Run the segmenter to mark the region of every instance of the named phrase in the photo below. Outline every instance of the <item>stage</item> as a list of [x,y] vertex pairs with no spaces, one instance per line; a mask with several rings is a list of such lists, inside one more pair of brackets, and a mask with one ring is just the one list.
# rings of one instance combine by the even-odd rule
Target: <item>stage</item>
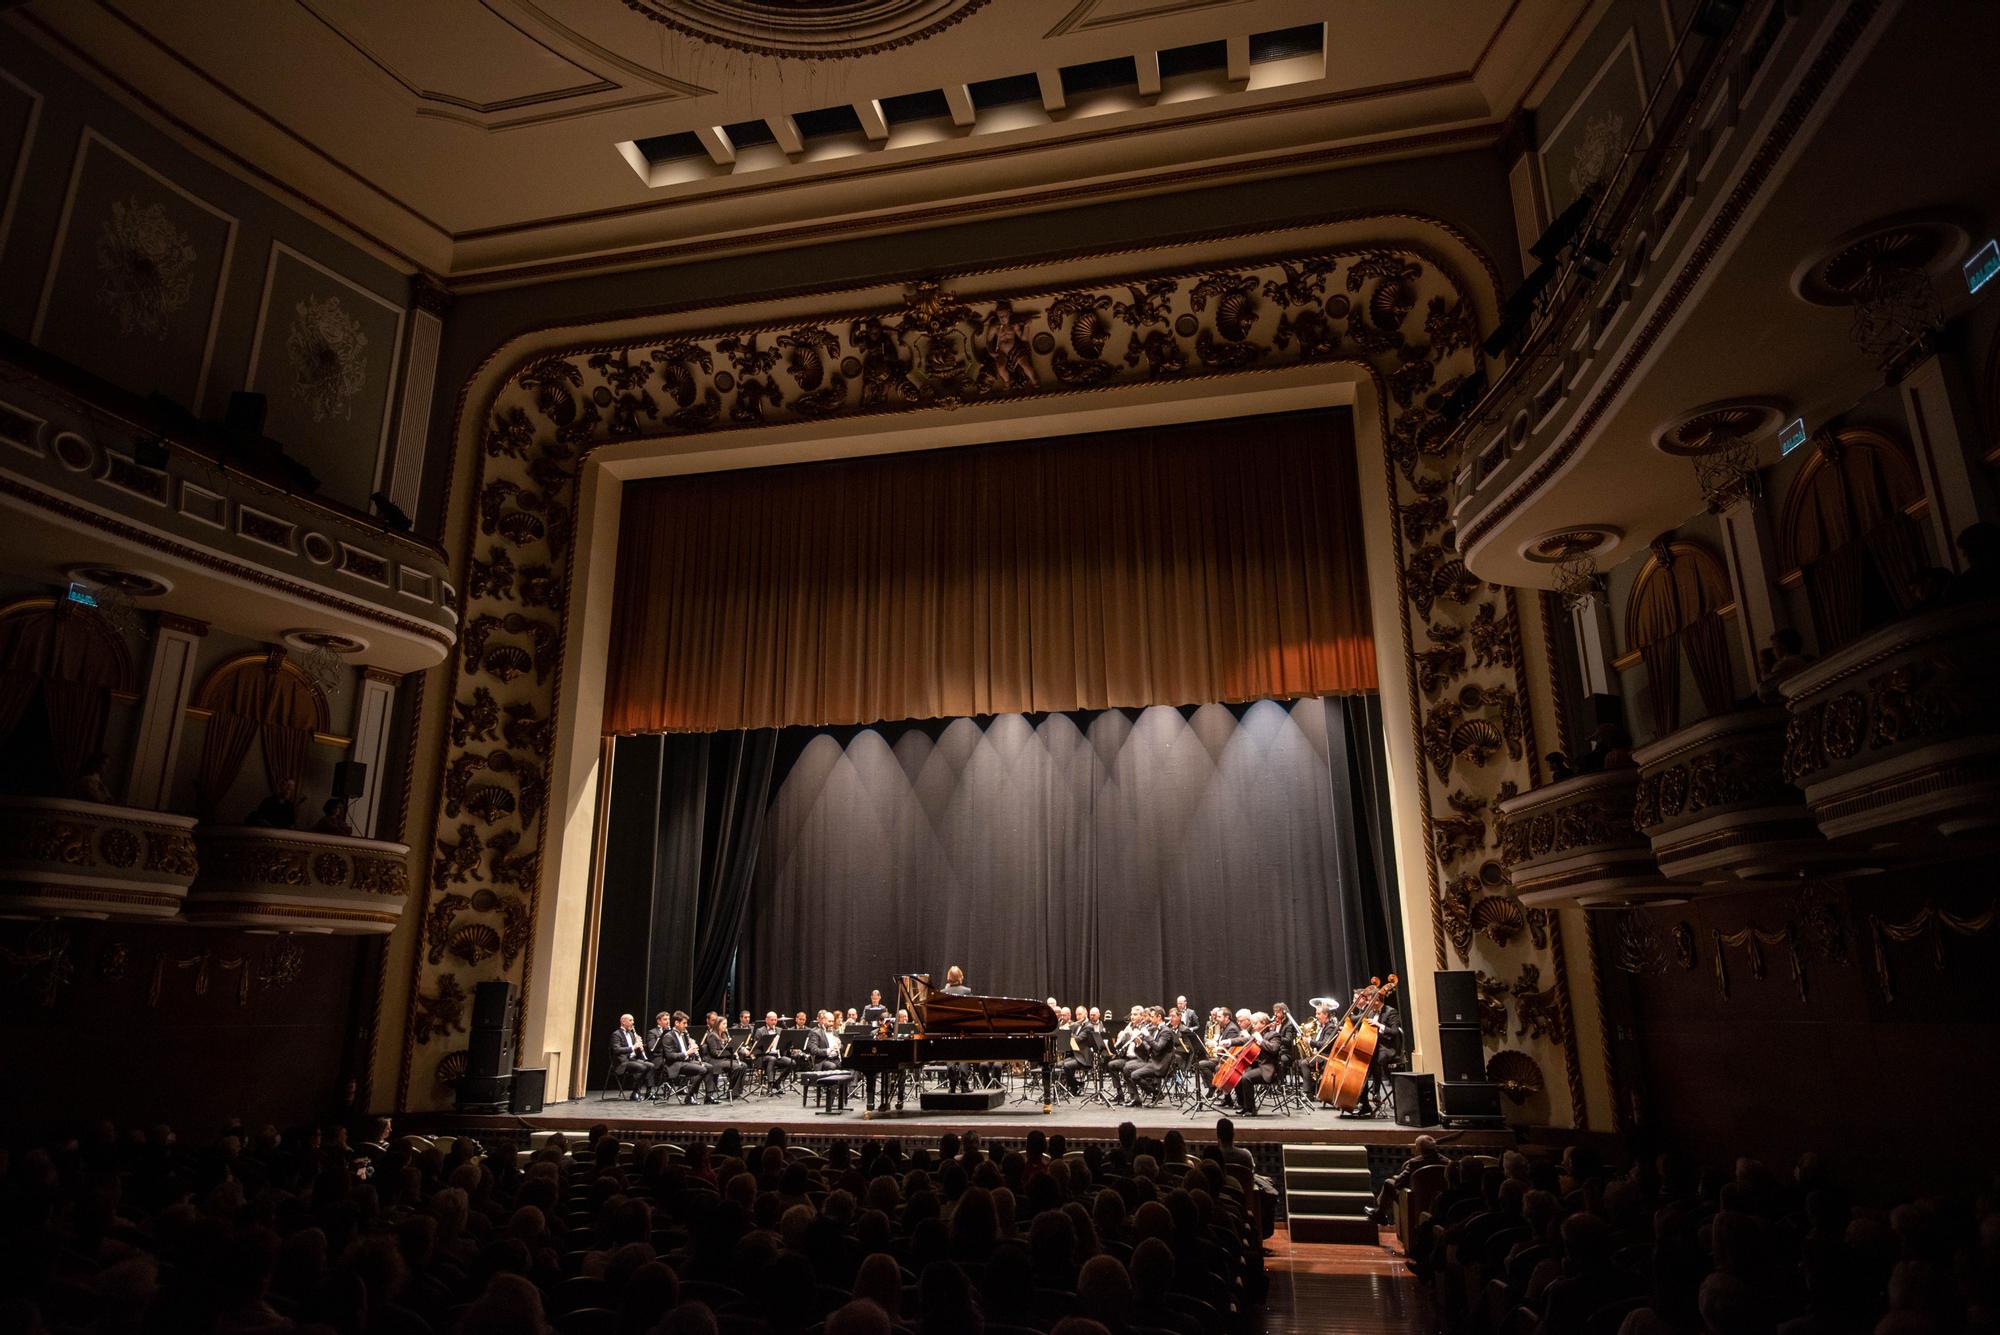
[[[760,1140],[768,1127],[782,1127],[792,1139],[810,1142],[889,1136],[930,1141],[947,1132],[975,1131],[985,1140],[1017,1146],[1030,1131],[1064,1135],[1073,1147],[1090,1142],[1116,1142],[1120,1124],[1129,1121],[1143,1134],[1156,1137],[1178,1128],[1194,1149],[1214,1141],[1218,1110],[1187,1115],[1174,1103],[1145,1108],[1062,1103],[1045,1115],[1036,1104],[1012,1101],[990,1112],[921,1112],[912,1104],[904,1113],[865,1117],[858,1101],[834,1116],[801,1106],[798,1096],[752,1097],[733,1103],[683,1105],[679,1100],[633,1101],[626,1096],[594,1093],[585,1098],[546,1106],[541,1112],[525,1115],[456,1113],[412,1114],[399,1121],[399,1128],[424,1133],[470,1134],[485,1140],[525,1144],[538,1133],[580,1134],[601,1123],[624,1140],[710,1140],[733,1125],[747,1138]],[[1462,1130],[1402,1127],[1388,1118],[1347,1118],[1329,1109],[1247,1117],[1229,1111],[1241,1144],[1337,1144],[1369,1147],[1372,1160],[1383,1154],[1399,1163],[1416,1135],[1430,1133],[1455,1150],[1495,1153],[1520,1141],[1511,1128]]]

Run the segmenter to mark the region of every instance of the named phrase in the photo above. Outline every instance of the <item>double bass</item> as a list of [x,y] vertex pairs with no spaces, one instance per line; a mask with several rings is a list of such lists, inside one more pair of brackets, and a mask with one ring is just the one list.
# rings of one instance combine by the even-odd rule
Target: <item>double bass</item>
[[1317,1098],[1341,1111],[1350,1111],[1357,1106],[1364,1089],[1379,1039],[1379,1013],[1398,984],[1398,977],[1391,973],[1386,982],[1373,976],[1368,985],[1356,991],[1339,1033],[1329,1049],[1326,1065],[1316,1091]]
[[1262,1051],[1258,1037],[1251,1036],[1220,1062],[1212,1078],[1212,1087],[1219,1092],[1227,1092],[1234,1089]]

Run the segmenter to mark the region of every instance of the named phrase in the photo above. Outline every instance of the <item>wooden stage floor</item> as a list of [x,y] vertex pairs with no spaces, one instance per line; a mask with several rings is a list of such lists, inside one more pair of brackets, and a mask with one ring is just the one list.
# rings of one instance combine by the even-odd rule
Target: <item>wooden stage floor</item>
[[[1121,1123],[1129,1121],[1143,1133],[1157,1136],[1177,1127],[1193,1142],[1211,1143],[1220,1112],[1212,1107],[1194,1116],[1171,1102],[1155,1109],[1063,1103],[1045,1115],[1038,1104],[1012,1101],[990,1112],[920,1112],[912,1103],[904,1113],[865,1117],[858,1101],[834,1116],[801,1106],[799,1096],[752,1097],[733,1103],[683,1105],[679,1100],[639,1101],[594,1093],[585,1098],[549,1105],[534,1115],[445,1113],[405,1116],[398,1125],[411,1130],[451,1130],[477,1135],[496,1132],[582,1132],[603,1123],[625,1138],[710,1137],[733,1125],[748,1136],[776,1125],[795,1137],[836,1138],[898,1136],[931,1140],[944,1133],[971,1131],[1016,1142],[1035,1129],[1076,1141],[1115,1140]],[[1427,1130],[1461,1148],[1489,1151],[1517,1142],[1511,1131],[1401,1127],[1388,1118],[1349,1118],[1327,1109],[1246,1117],[1231,1111],[1239,1143],[1340,1144],[1401,1147]]]

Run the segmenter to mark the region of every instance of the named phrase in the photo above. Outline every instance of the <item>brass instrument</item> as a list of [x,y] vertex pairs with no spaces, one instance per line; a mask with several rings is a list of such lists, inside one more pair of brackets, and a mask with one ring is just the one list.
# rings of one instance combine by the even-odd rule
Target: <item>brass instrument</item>
[[1319,1026],[1317,1016],[1298,1027],[1298,1034],[1295,1044],[1297,1055],[1301,1060],[1308,1059],[1314,1054],[1313,1044],[1318,1034]]

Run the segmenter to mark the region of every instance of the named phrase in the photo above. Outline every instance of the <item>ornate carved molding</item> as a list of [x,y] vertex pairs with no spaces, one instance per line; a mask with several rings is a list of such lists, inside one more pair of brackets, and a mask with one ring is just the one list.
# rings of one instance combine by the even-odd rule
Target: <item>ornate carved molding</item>
[[200,850],[201,872],[187,898],[186,917],[200,923],[299,930],[309,925],[331,932],[387,932],[400,920],[408,895],[408,849],[405,845],[331,834],[246,827],[201,827],[194,835]]
[[0,902],[10,914],[99,917],[170,918],[178,914],[196,871],[195,847],[190,834],[196,820],[144,809],[52,798],[0,798]]
[[1787,678],[1782,687],[1790,714],[1783,764],[1786,776],[1801,788],[1822,833],[1835,839],[1904,830],[1913,832],[1906,851],[1918,857],[1938,852],[1932,832],[1958,835],[1991,827],[2000,804],[2000,696],[1990,684],[1991,665],[2000,654],[2000,607],[1989,603],[1946,608],[1889,624]]

